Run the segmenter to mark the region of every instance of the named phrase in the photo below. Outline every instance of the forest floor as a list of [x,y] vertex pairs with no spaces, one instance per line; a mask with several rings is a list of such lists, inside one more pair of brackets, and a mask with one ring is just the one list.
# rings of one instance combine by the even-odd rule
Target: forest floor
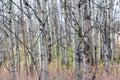
[[[120,65],[116,63],[114,64],[112,64],[108,67],[110,67],[109,70],[110,71],[109,74],[105,72],[107,71],[104,70],[104,68],[102,64],[99,65],[96,72],[97,72],[96,75],[96,80],[120,80]],[[73,69],[68,68],[70,69],[68,69],[64,67],[65,68],[59,68],[57,71],[55,66],[51,66],[50,68],[49,66],[49,70],[48,72],[49,76],[48,74],[49,80],[75,80],[74,73]],[[21,68],[21,72],[20,73],[16,72],[17,77],[16,77],[17,79],[15,80],[36,80],[36,75],[34,71],[32,73],[34,74],[29,74],[26,78],[25,76],[25,72],[26,71],[22,70],[24,68]],[[9,76],[9,72],[3,65],[0,70],[0,80],[9,80],[10,76],[9,78],[10,74]]]

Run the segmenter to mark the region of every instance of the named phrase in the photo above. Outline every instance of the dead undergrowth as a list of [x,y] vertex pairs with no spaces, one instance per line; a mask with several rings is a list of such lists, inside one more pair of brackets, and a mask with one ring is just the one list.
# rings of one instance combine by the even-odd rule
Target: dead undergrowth
[[[116,63],[114,64],[112,64],[108,67],[110,67],[109,70],[110,71],[109,74],[105,72],[103,65],[101,64],[98,66],[96,76],[97,79],[95,80],[120,80],[120,65]],[[75,80],[74,72],[73,69],[68,69],[64,67],[65,68],[59,68],[57,71],[56,68],[54,66],[50,66],[52,67],[49,67],[48,76],[49,76],[49,80]],[[22,67],[21,68],[20,73],[16,72],[16,80],[36,80],[36,76],[35,71],[33,71],[33,75],[30,74],[30,71],[27,77],[26,78],[25,73]],[[4,66],[3,64],[0,70],[0,80],[9,80],[10,77],[9,72]],[[41,76],[41,80],[43,79],[43,76]]]

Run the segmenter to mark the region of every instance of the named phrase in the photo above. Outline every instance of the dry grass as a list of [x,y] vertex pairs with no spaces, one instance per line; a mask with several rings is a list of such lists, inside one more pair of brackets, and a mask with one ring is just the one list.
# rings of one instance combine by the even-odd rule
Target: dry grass
[[[57,71],[55,66],[54,64],[54,66],[50,66],[48,72],[49,76],[49,80],[75,80],[74,73],[73,69],[68,69],[64,67],[65,68],[59,68]],[[97,80],[120,80],[120,65],[116,64],[112,64],[111,66],[110,64],[110,70],[109,74],[105,72],[103,65],[99,65],[97,69],[97,73],[96,76]],[[36,75],[34,71],[33,70],[33,75],[29,74],[26,78],[25,73],[25,72],[21,66],[21,70],[20,73],[16,72],[16,77],[17,75],[16,80],[36,80]],[[9,71],[7,71],[5,67],[3,66],[5,65],[3,65],[0,70],[0,80],[9,80],[10,76],[9,75]],[[41,77],[43,78],[42,75]]]

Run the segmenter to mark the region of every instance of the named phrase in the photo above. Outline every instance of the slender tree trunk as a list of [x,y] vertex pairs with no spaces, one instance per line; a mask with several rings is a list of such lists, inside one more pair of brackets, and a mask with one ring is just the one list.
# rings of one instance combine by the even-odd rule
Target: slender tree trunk
[[43,14],[42,17],[43,15],[42,20],[42,21],[46,24],[42,26],[43,31],[42,32],[42,50],[43,64],[43,69],[42,67],[43,71],[41,72],[43,72],[44,80],[48,80],[49,79],[48,76],[48,56],[47,51],[48,53],[48,47],[47,34],[47,26],[46,22],[47,16],[47,11],[46,13],[47,9],[46,8],[48,1],[45,1],[43,0],[42,3]]
[[4,54],[3,56],[3,35],[2,37],[3,34],[1,30],[0,33],[0,46],[1,44],[0,49],[0,69],[4,61],[3,58]]
[[[72,34],[73,32],[72,36],[73,35],[72,37],[73,41],[72,39],[72,44],[73,58],[73,62],[75,73],[75,80],[82,80],[82,73],[81,69],[82,71],[81,67],[82,69],[81,63],[81,59],[83,58],[81,58],[83,54],[84,49],[83,46],[84,48],[83,40],[83,36],[82,38],[83,32],[82,31],[83,29],[81,28],[83,27],[78,24],[80,20],[79,18],[82,16],[82,13],[79,14],[79,12],[78,8],[74,9],[73,7],[76,7],[78,2],[77,0],[74,1],[74,2],[71,0],[72,8],[71,6],[72,10],[71,8],[72,12],[70,13],[75,17],[72,17],[72,26],[73,24],[72,29],[73,27]],[[82,20],[81,18],[81,23],[79,24],[82,24]],[[76,29],[78,28],[79,28],[77,32]],[[73,13],[74,11],[74,15]],[[75,20],[77,21],[74,21]]]
[[57,40],[60,38],[60,34],[61,20],[61,7],[60,0],[56,0],[55,3],[57,4],[56,7],[55,19],[56,17],[55,28],[56,38],[57,43],[56,44],[56,68],[58,72],[58,63],[59,65],[58,60],[60,49],[60,42],[58,41]]
[[[31,73],[32,76],[33,74],[34,65],[33,67],[32,57],[31,59],[32,56],[35,61],[34,54],[34,46],[33,48],[34,39],[33,28],[32,24],[33,25],[31,18],[32,17],[28,18],[27,23],[26,21],[27,25],[28,38],[29,50],[31,54],[30,58],[29,56],[30,60],[29,58],[30,64],[29,70]],[[29,16],[31,16],[30,13],[30,11],[28,7],[26,5],[26,9]],[[27,0],[27,2],[28,2],[28,1]]]
[[14,26],[13,28],[14,24],[13,26],[13,19],[12,10],[13,8],[11,0],[9,0],[9,13],[10,11],[9,16],[9,27],[11,31],[9,31],[10,40],[9,43],[9,48],[10,52],[9,50],[10,54],[10,80],[16,80],[15,69],[15,64],[14,53],[13,49],[14,45],[13,37],[14,38],[12,33],[10,32],[13,31]]
[[[22,31],[23,41],[24,45],[26,45],[26,40],[25,27],[23,21],[23,16],[24,18],[23,13],[23,11],[22,13],[23,7],[22,0],[20,0],[21,13],[21,18],[20,22],[21,20],[21,25]],[[24,53],[24,68],[26,76],[28,76],[28,72],[27,59],[27,54],[25,46],[24,47],[23,45]]]
[[[21,62],[20,58],[20,54],[19,45],[20,47],[18,39],[15,37],[16,43],[16,65],[18,73],[20,73],[20,62]],[[17,29],[18,27],[17,28],[14,30],[16,30],[15,34],[16,32],[16,35],[19,35],[17,31]],[[17,24],[17,26],[20,26],[18,24]]]
[[90,10],[91,6],[90,1],[85,0],[84,3],[85,1],[84,8],[84,28],[85,26],[84,31],[84,36],[86,36],[88,37],[85,37],[84,42],[84,53],[83,58],[84,72],[84,80],[92,80],[92,75],[93,75],[91,71],[91,66],[93,55],[92,56],[93,53],[91,51],[91,45],[93,45],[89,43],[91,43],[90,38],[91,34],[89,30],[91,27],[91,11]]
[[[109,68],[108,59],[109,53],[108,55],[109,51],[108,47],[109,49],[108,44],[108,36],[109,34],[108,33],[109,29],[108,31],[107,18],[107,11],[106,7],[104,7],[103,18],[103,34],[102,32],[103,42],[104,44],[103,45],[104,59],[104,64],[106,72],[109,72]],[[103,0],[103,6],[106,6],[107,5],[107,1],[105,0]]]
[[[64,25],[65,29],[63,30],[65,30],[65,34],[63,35],[67,35],[68,33],[68,29],[69,31],[68,26],[68,18],[67,20],[68,14],[67,16],[68,12],[67,5],[69,2],[70,1],[64,0],[64,13],[65,11],[64,15],[65,13],[64,20],[65,18],[64,23],[65,27]],[[69,34],[65,39],[65,64],[67,67],[67,69],[69,65],[68,52],[68,47],[69,39],[68,41]]]
[[52,19],[51,15],[52,17],[51,11],[52,13],[51,9],[52,11],[51,6],[51,0],[49,0],[47,3],[47,7],[46,5],[47,11],[47,15],[49,15],[48,18],[48,30],[47,28],[48,34],[48,62],[50,63],[52,61],[53,55],[53,50],[51,45],[53,40],[52,39]]

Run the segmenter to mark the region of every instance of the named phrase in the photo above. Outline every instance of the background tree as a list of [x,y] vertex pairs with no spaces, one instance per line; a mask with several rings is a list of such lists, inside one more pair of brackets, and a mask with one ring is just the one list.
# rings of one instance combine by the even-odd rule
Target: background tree
[[[33,0],[0,0],[0,58],[0,79],[4,80],[3,74],[7,79],[16,80],[25,80],[27,79],[38,80],[91,80],[104,79],[107,74],[107,80],[114,78],[114,75],[119,80],[119,73],[118,69],[119,64],[116,62],[119,62],[119,33],[119,5],[119,0],[73,0]],[[104,75],[100,75],[100,73],[103,74]]]

